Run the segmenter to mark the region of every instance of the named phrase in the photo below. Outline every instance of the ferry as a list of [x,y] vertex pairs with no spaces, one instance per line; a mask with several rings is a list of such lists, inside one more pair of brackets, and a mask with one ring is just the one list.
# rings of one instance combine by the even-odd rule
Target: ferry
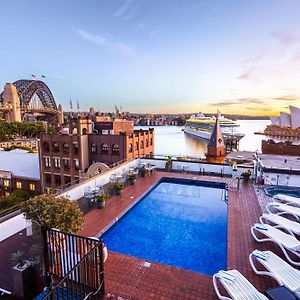
[[[186,121],[186,124],[183,130],[185,133],[207,140],[209,140],[214,127],[215,126],[216,116],[208,117],[201,113],[196,114]],[[240,125],[236,122],[230,119],[225,117],[218,113],[217,117],[219,121],[220,127],[223,135],[224,141],[227,151],[238,150],[239,142],[245,135],[238,130]]]

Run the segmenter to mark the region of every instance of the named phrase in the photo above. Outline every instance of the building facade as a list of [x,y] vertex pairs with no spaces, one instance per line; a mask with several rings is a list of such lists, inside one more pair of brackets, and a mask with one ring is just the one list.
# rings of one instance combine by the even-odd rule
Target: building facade
[[265,154],[287,155],[296,156],[300,156],[300,145],[293,144],[291,141],[280,142],[276,142],[272,140],[267,140],[269,141],[262,140],[262,153]]
[[15,148],[21,147],[25,147],[30,149],[34,151],[37,151],[38,149],[38,139],[34,138],[25,138],[21,139],[17,139],[6,141],[0,142],[0,148],[4,148],[17,147]]
[[118,162],[139,157],[152,156],[154,152],[154,130],[134,130],[133,122],[125,120],[96,119],[94,123],[90,118],[79,118],[70,120],[68,129],[64,129],[58,134],[42,134],[40,142],[40,163],[42,184],[44,191],[48,191],[77,182],[82,178],[86,178],[89,167],[96,163],[102,163],[108,166]]

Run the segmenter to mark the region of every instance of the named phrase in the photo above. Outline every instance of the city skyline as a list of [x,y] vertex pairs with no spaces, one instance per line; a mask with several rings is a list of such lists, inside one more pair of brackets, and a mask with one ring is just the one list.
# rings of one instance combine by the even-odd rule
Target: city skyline
[[0,32],[4,47],[0,47],[0,84],[2,89],[5,83],[23,78],[30,79],[33,73],[37,79],[44,80],[51,89],[57,101],[68,110],[70,98],[75,106],[78,100],[83,111],[92,106],[102,111],[112,111],[115,104],[123,107],[124,111],[159,113],[173,113],[202,111],[215,113],[218,109],[225,113],[235,113],[253,115],[263,115],[274,114],[287,109],[289,105],[300,106],[300,70],[300,35],[296,31],[300,24],[297,14],[300,8],[299,1],[249,1],[245,2],[227,1],[146,1],[142,0],[112,1],[90,1],[88,5],[77,1],[16,1],[2,2],[3,13],[0,23]]

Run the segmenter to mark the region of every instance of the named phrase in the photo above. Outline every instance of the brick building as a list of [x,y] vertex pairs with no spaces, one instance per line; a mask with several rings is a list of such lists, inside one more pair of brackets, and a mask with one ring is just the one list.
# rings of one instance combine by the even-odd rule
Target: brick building
[[16,190],[24,190],[29,192],[33,195],[39,194],[41,191],[41,186],[39,170],[39,161],[38,154],[32,153],[28,153],[22,150],[16,150],[12,151],[0,151],[0,191],[2,195],[7,195]]
[[276,142],[272,140],[262,140],[262,153],[265,154],[287,155],[298,156],[300,156],[300,145],[293,144],[291,141],[280,142]]
[[154,130],[134,130],[134,125],[132,121],[122,120],[115,120],[105,117],[100,117],[93,120],[89,118],[80,118],[70,120],[68,129],[64,129],[58,134],[42,134],[40,142],[40,162],[42,186],[45,191],[67,185],[86,177],[86,173],[90,166],[99,162],[109,166],[114,163],[121,161],[144,156],[151,156],[154,152]]

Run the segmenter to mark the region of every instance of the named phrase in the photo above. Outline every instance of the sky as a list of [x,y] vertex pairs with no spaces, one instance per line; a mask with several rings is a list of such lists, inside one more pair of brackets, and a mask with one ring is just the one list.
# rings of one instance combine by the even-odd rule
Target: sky
[[300,106],[300,1],[295,0],[101,0],[77,1],[73,0],[0,0],[1,7],[0,30],[0,86],[21,79],[30,79],[32,74],[41,79],[48,85],[58,103],[62,104],[65,110],[69,110],[69,101],[79,102],[81,110],[86,110],[92,106],[101,111],[114,111],[114,105],[121,106],[123,111],[163,113],[201,112],[216,112],[258,115],[275,115],[282,110],[286,111],[289,105]]

